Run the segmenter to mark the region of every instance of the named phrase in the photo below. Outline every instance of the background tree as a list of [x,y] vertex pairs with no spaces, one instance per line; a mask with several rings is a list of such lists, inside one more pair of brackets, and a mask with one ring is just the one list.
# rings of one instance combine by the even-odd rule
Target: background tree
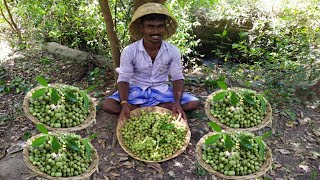
[[[115,70],[120,64],[120,54],[119,43],[117,35],[115,31],[115,27],[114,26],[112,17],[109,5],[108,0],[99,0],[99,2],[104,19],[106,25],[106,29],[110,44],[113,63],[113,67],[115,79],[116,80],[118,76],[117,72]],[[115,83],[116,85],[116,82]]]
[[22,39],[21,32],[13,18],[13,17],[7,2],[6,0],[3,0],[3,4],[6,10],[9,17],[9,19],[7,18],[6,17],[1,5],[0,3],[0,13],[3,18],[10,26],[13,31],[18,35],[19,41],[20,43]]
[[133,0],[133,7],[134,7],[133,11],[134,13],[137,8],[138,10],[138,6],[139,7],[143,4],[151,2],[163,4],[167,1],[165,0]]

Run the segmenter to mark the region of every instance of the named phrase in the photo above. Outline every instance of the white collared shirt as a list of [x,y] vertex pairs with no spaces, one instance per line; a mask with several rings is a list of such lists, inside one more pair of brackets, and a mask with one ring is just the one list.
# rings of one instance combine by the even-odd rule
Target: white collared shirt
[[117,82],[128,82],[130,86],[138,86],[144,90],[150,87],[158,90],[163,93],[168,90],[168,75],[170,75],[172,81],[184,79],[183,72],[182,74],[181,55],[179,49],[175,46],[164,41],[163,40],[160,49],[153,63],[150,57],[144,47],[143,43],[143,39],[142,39],[131,44],[124,48],[121,54],[120,61],[120,67],[116,69],[117,73],[119,74]]

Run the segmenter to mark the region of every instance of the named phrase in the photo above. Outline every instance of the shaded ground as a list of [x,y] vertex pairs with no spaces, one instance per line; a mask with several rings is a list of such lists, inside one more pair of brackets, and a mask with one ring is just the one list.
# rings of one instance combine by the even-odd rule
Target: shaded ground
[[[0,179],[38,179],[23,163],[21,149],[26,136],[34,135],[38,133],[31,121],[27,119],[22,110],[23,92],[35,86],[34,76],[43,74],[53,82],[61,82],[83,88],[87,88],[93,81],[98,81],[101,85],[96,92],[90,95],[98,98],[111,88],[112,72],[96,72],[95,68],[70,60],[58,58],[39,50],[34,50],[33,52],[17,53],[0,65],[1,77],[7,84],[11,84],[14,79],[20,77],[24,80],[11,88],[9,93],[0,92]],[[99,158],[99,171],[94,174],[91,179],[201,179],[217,179],[212,175],[207,173],[198,166],[194,155],[197,141],[209,131],[207,125],[209,121],[204,112],[204,102],[209,93],[203,85],[190,83],[185,87],[202,99],[201,109],[188,115],[192,135],[190,143],[185,152],[179,156],[166,162],[148,164],[132,159],[123,151],[117,142],[115,131],[117,116],[106,113],[101,110],[97,111],[97,122],[79,133],[84,136],[97,132],[98,137],[93,142],[94,147],[98,150]],[[262,179],[317,179],[320,173],[320,113],[319,104],[310,103],[305,99],[303,104],[298,104],[288,107],[282,107],[274,110],[272,126],[266,128],[255,133],[260,134],[268,130],[273,130],[273,136],[267,140],[267,144],[271,147],[273,156],[273,168]],[[292,109],[292,113],[285,110]]]

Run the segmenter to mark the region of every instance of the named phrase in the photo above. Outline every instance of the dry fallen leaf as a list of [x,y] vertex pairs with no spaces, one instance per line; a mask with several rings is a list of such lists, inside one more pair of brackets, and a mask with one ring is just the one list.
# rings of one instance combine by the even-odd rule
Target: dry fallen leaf
[[168,172],[169,176],[174,177],[175,177],[175,173],[172,171],[170,171]]
[[104,170],[104,173],[109,173],[111,170],[117,168],[113,166],[112,166],[108,167],[108,168]]
[[302,119],[298,119],[299,123],[302,125],[307,124],[311,122],[311,119],[307,117],[307,118]]
[[300,111],[299,117],[302,118],[304,117],[304,115],[302,111]]
[[278,151],[282,154],[289,154],[292,153],[288,150],[284,149],[276,149],[276,151]]
[[310,150],[311,158],[314,159],[320,158],[320,153],[319,152],[311,151]]
[[279,163],[277,162],[274,162],[273,165],[274,165],[274,169],[278,169],[279,168],[283,166]]
[[8,155],[9,154],[15,153],[19,151],[23,150],[23,149],[25,146],[26,142],[24,141],[20,142],[19,142],[12,145],[6,150]]
[[141,167],[137,167],[137,169],[135,169],[141,173],[145,173],[146,172],[145,168]]
[[306,172],[308,172],[309,171],[309,167],[308,166],[304,164],[304,162],[300,164],[299,163],[299,167],[305,171]]
[[120,162],[128,160],[128,157],[119,157],[121,158],[117,161]]
[[101,139],[99,141],[98,139],[98,143],[103,147],[101,148],[105,149],[106,144],[105,140]]
[[119,177],[121,175],[116,173],[110,172],[112,173],[107,173],[110,175],[114,177]]
[[182,163],[177,161],[174,161],[174,165],[172,165],[176,167],[183,168],[184,167]]
[[124,153],[117,153],[118,156],[127,157],[128,157],[128,154]]
[[287,127],[293,128],[295,124],[293,121],[290,121],[285,124]]
[[316,130],[315,129],[311,131],[313,131],[313,132],[316,136],[320,136],[320,128]]
[[154,169],[158,172],[162,172],[163,170],[160,164],[161,163],[153,163],[147,162],[149,163],[145,163],[148,165],[146,166]]
[[24,132],[25,131],[29,129],[29,127],[27,126],[25,127],[20,129],[20,131]]
[[217,180],[216,176],[212,175],[211,178],[211,180]]
[[122,162],[121,166],[125,166],[127,168],[132,168],[134,165],[129,161],[127,161],[123,163]]

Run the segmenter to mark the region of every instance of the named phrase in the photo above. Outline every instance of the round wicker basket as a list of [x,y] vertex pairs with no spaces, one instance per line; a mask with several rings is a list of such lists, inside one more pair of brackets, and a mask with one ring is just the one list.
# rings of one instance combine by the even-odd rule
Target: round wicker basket
[[[219,90],[214,92],[210,95],[209,95],[205,103],[205,112],[207,116],[210,120],[215,122],[222,128],[226,130],[237,131],[255,131],[263,128],[269,124],[270,123],[271,125],[272,121],[272,109],[270,103],[265,99],[267,103],[266,108],[266,114],[262,121],[259,125],[247,128],[232,128],[220,122],[218,118],[213,117],[211,113],[210,114],[211,106],[211,102],[214,96],[222,91],[223,90]],[[247,90],[248,91],[250,89],[246,89],[237,87],[232,87],[234,88],[228,88],[228,90],[235,91],[243,90]],[[249,91],[251,91],[255,93],[255,91],[251,90]]]
[[[163,162],[173,158],[179,155],[184,152],[188,145],[191,137],[191,132],[189,127],[187,121],[182,118],[179,119],[176,123],[186,128],[187,131],[184,143],[181,149],[180,149],[170,156],[166,158],[159,161],[152,161],[143,159],[139,157],[133,153],[125,146],[121,131],[128,119],[124,117],[123,118],[118,120],[118,123],[116,131],[118,141],[123,150],[128,154],[135,159],[146,162]],[[147,112],[156,112],[162,114],[169,113],[171,115],[172,111],[167,109],[155,106],[156,107],[145,107],[136,109],[132,111],[131,111],[130,115],[131,117],[140,116],[142,111]]]
[[95,148],[91,145],[92,149],[92,157],[91,155],[92,161],[90,165],[85,172],[80,175],[69,177],[53,177],[45,173],[40,171],[38,167],[32,164],[29,159],[29,149],[33,141],[37,138],[43,135],[44,134],[39,134],[37,135],[32,137],[27,141],[26,145],[23,150],[23,159],[27,167],[38,175],[47,179],[62,180],[80,180],[89,179],[92,174],[98,169],[99,159],[98,154]]
[[[56,132],[67,132],[78,131],[83,129],[87,127],[93,122],[95,121],[96,115],[96,108],[94,104],[92,99],[89,96],[89,113],[86,119],[80,124],[76,126],[67,128],[55,128],[41,122],[34,116],[29,112],[29,104],[32,93],[41,88],[43,88],[41,85],[30,90],[26,95],[23,101],[23,109],[25,114],[33,123],[38,124],[43,124],[49,131]],[[61,86],[59,87],[70,86],[68,85],[54,83],[56,84],[50,84],[48,85],[52,87],[56,87]]]
[[210,132],[201,138],[198,142],[196,146],[196,158],[200,165],[210,173],[215,175],[224,179],[242,180],[247,179],[256,179],[261,176],[265,174],[271,167],[272,163],[272,155],[271,150],[267,145],[266,147],[266,151],[265,156],[266,154],[266,160],[265,162],[260,169],[256,172],[248,175],[242,176],[228,176],[223,174],[219,172],[214,170],[209,164],[205,163],[202,159],[202,146],[207,138],[210,136],[215,134],[214,132]]

